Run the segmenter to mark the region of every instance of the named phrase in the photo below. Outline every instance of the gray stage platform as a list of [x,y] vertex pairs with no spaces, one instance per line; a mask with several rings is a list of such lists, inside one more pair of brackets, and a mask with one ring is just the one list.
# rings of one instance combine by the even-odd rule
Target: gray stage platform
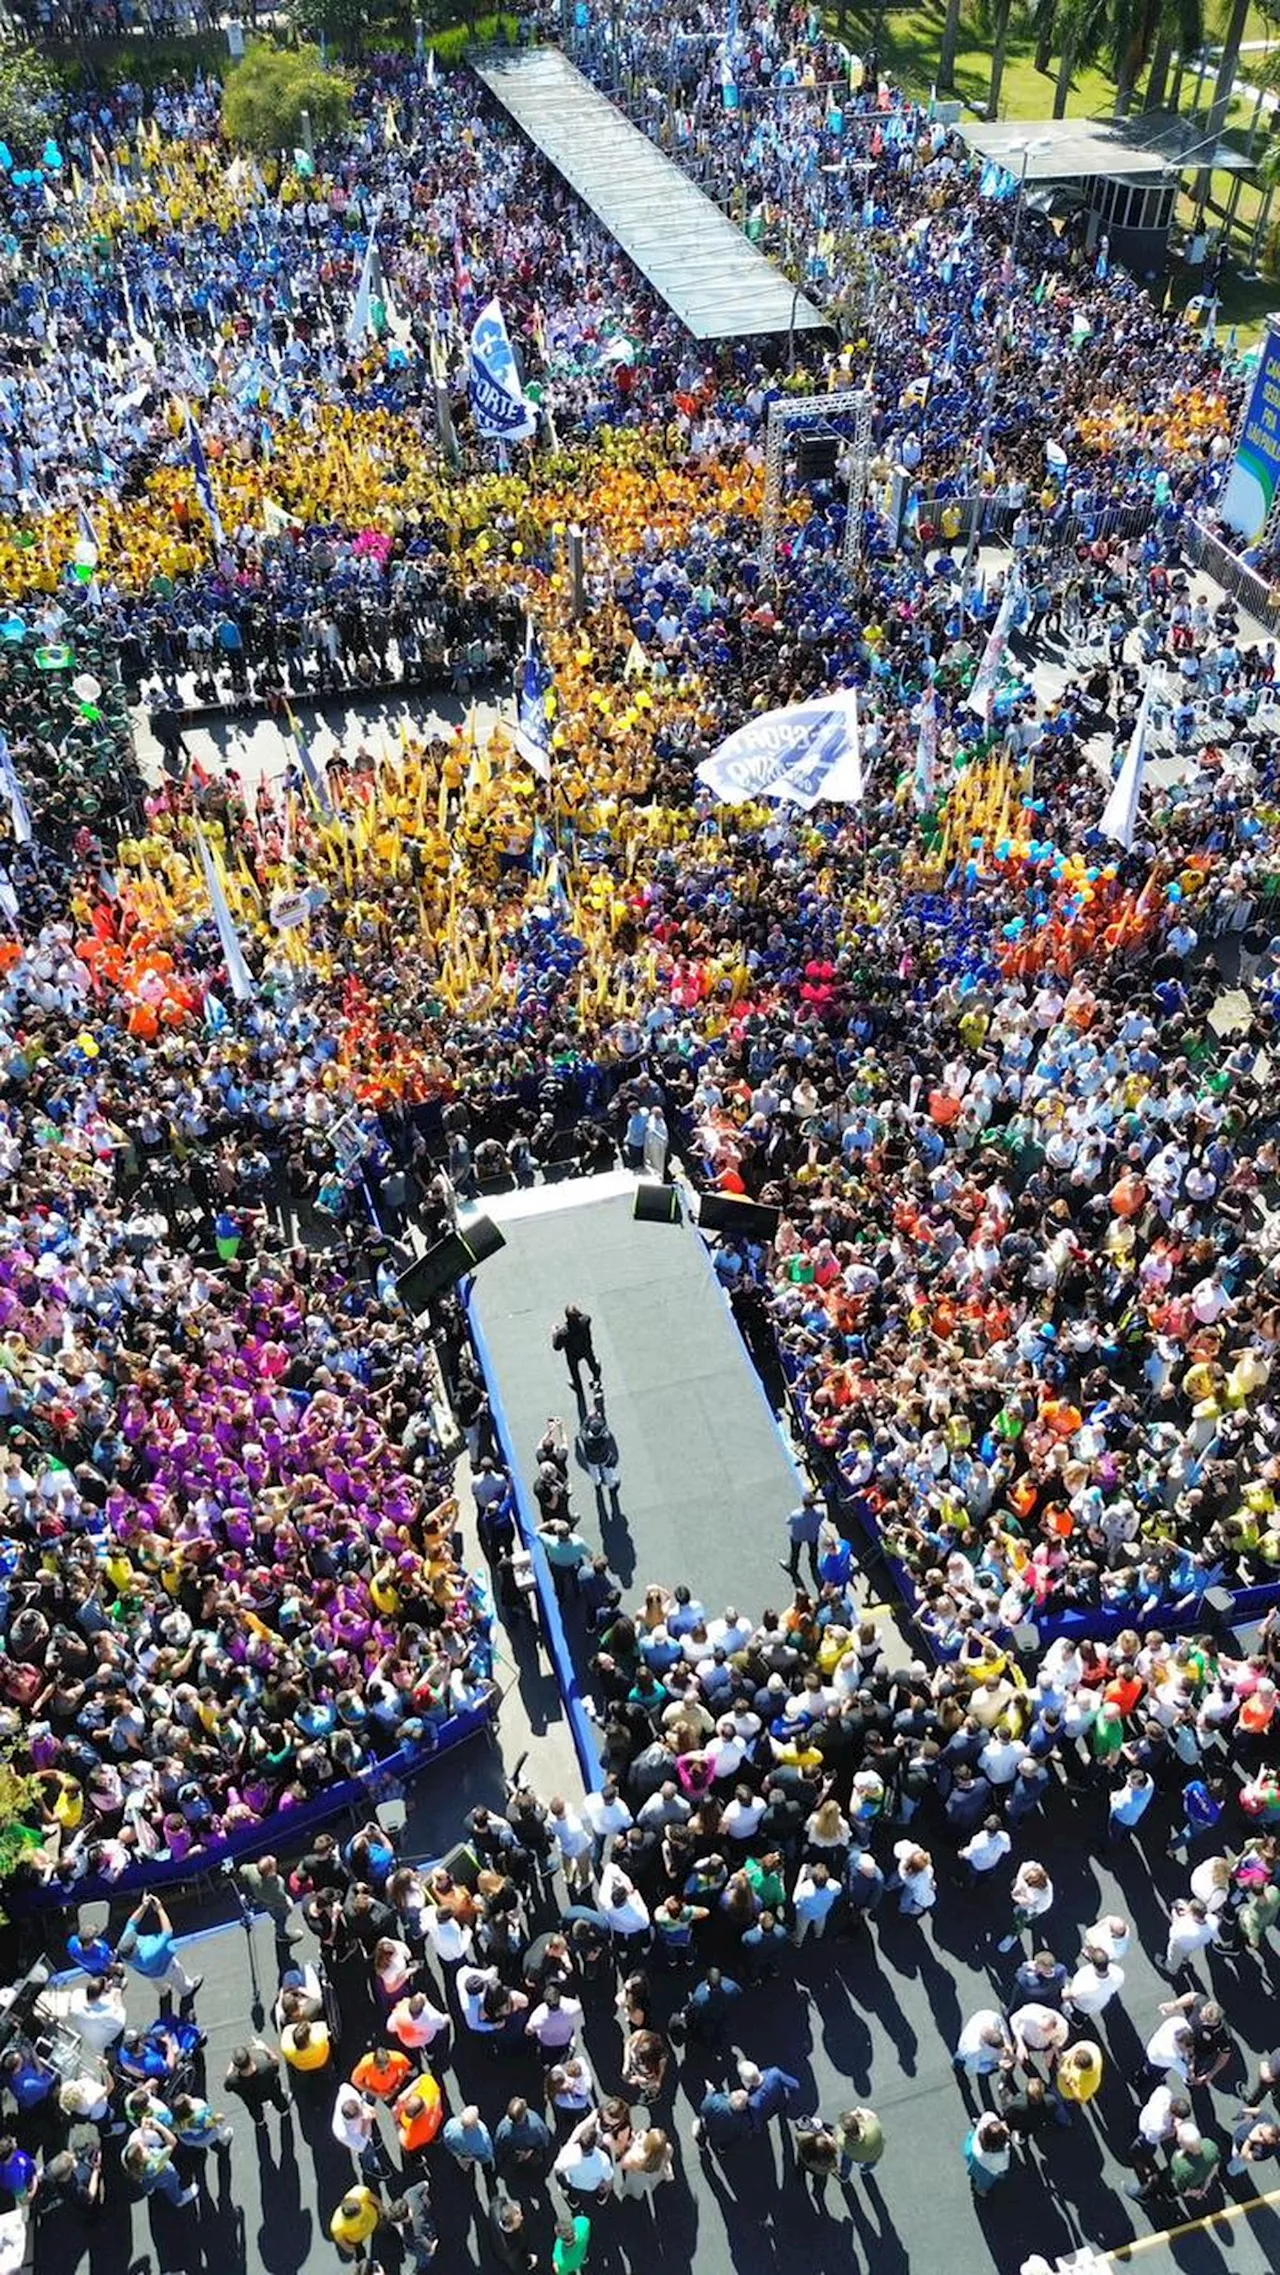
[[520,1214],[494,1209],[509,1245],[478,1268],[473,1299],[492,1360],[507,1425],[531,1481],[533,1449],[551,1413],[563,1416],[571,1440],[578,1416],[564,1360],[550,1347],[551,1330],[569,1300],[591,1314],[609,1418],[621,1451],[621,1519],[597,1505],[589,1482],[576,1468],[574,1506],[589,1539],[599,1538],[628,1594],[650,1582],[689,1582],[714,1611],[731,1602],[755,1619],[766,1605],[788,1602],[788,1583],[778,1564],[786,1549],[784,1520],[801,1487],[695,1229],[633,1221],[631,1196]]

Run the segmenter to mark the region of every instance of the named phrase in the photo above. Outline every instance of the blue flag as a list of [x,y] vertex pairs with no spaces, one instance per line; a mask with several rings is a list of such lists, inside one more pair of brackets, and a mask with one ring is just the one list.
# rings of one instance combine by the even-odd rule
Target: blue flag
[[521,669],[517,690],[517,719],[516,746],[519,753],[542,780],[549,783],[551,776],[551,729],[547,695],[552,683],[552,675],[540,652],[531,619],[528,628],[526,654]]
[[485,304],[471,330],[468,381],[469,400],[475,424],[482,437],[506,442],[530,438],[536,431],[536,415],[525,394],[497,297]]
[[216,505],[207,461],[201,440],[189,407],[187,413],[187,438],[189,459],[194,473],[197,492],[210,524],[215,543],[220,550],[226,542]]

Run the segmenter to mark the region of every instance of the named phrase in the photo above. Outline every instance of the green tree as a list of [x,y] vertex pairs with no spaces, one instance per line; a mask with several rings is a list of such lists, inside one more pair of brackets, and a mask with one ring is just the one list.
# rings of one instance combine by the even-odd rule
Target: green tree
[[314,40],[323,35],[327,43],[346,57],[357,58],[386,44],[388,36],[407,43],[411,38],[415,13],[410,0],[290,0],[287,16],[297,31]]
[[229,139],[261,152],[295,149],[303,139],[303,113],[307,114],[313,135],[318,139],[341,130],[349,114],[352,88],[343,73],[324,67],[317,47],[305,45],[291,51],[257,42],[228,74],[224,90],[223,125]]
[[55,127],[63,95],[61,83],[51,65],[32,48],[7,46],[0,50],[0,137],[18,154],[35,155]]
[[16,1770],[7,1754],[0,1754],[0,1883],[11,1877],[24,1858],[41,1845],[41,1835],[28,1820],[38,1813],[40,1792],[37,1780]]

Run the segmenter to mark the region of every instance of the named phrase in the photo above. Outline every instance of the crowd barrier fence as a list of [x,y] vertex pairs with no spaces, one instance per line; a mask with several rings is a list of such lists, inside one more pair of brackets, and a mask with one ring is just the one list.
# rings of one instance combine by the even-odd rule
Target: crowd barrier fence
[[1188,519],[1184,524],[1182,534],[1183,549],[1192,565],[1212,577],[1270,632],[1280,631],[1280,588],[1232,552],[1228,544],[1196,520]]
[[16,1917],[44,1910],[70,1908],[84,1903],[175,1888],[211,1878],[226,1866],[268,1851],[273,1844],[294,1846],[299,1835],[309,1834],[348,1812],[365,1813],[401,1786],[412,1781],[442,1755],[493,1726],[496,1692],[482,1702],[447,1718],[429,1737],[380,1758],[357,1776],[329,1786],[309,1802],[277,1810],[272,1816],[178,1858],[157,1858],[132,1866],[118,1876],[79,1879],[67,1887],[57,1883],[27,1889],[9,1882],[4,1895],[7,1908]]

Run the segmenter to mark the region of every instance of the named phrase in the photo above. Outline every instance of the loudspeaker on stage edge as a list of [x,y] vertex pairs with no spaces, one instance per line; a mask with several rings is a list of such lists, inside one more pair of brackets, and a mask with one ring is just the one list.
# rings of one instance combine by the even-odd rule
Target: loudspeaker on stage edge
[[675,1188],[655,1181],[641,1181],[636,1188],[633,1215],[634,1221],[643,1221],[678,1224],[682,1221],[682,1209],[679,1195]]

